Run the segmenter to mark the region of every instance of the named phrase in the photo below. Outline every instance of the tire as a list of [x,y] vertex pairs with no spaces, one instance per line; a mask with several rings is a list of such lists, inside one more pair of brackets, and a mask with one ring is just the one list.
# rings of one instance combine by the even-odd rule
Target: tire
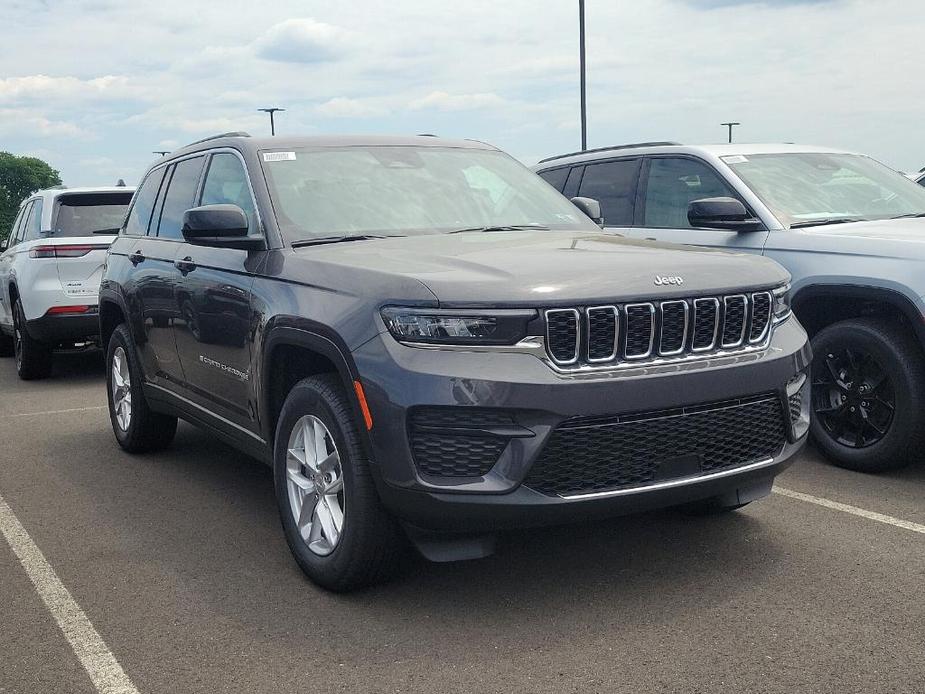
[[27,329],[25,316],[20,299],[16,301],[14,308],[14,355],[16,359],[17,372],[21,380],[40,380],[48,377],[52,371],[53,360],[51,347],[32,338]]
[[[143,379],[131,333],[124,323],[115,329],[108,346],[106,356],[107,389],[109,410],[113,431],[120,446],[129,453],[143,453],[164,449],[172,443],[177,429],[178,418],[152,411],[145,398],[142,387]],[[124,395],[128,395],[128,407],[126,415]]]
[[[393,576],[401,564],[406,542],[398,523],[385,511],[378,496],[360,440],[350,401],[336,376],[325,374],[302,379],[289,393],[280,413],[274,448],[274,478],[278,507],[285,537],[297,564],[313,582],[331,591],[342,592],[386,581]],[[316,454],[318,440],[323,441],[324,457]],[[296,514],[305,509],[303,521],[297,523]],[[323,457],[324,464],[317,466],[318,457]],[[290,455],[290,449],[300,451],[297,455]],[[336,532],[329,532],[332,524]]]
[[[925,437],[925,431],[919,422],[925,403],[925,359],[919,346],[907,329],[895,322],[872,318],[859,318],[844,321],[828,326],[815,335],[812,341],[814,356],[811,432],[818,449],[835,465],[852,470],[873,473],[901,468],[919,456]],[[852,427],[862,430],[860,435],[854,434]],[[863,425],[855,425],[854,421],[866,421]]]

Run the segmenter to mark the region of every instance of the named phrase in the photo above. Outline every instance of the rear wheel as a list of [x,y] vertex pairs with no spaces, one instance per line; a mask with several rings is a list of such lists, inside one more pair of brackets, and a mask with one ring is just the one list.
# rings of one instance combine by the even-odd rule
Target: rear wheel
[[17,373],[22,380],[37,380],[46,378],[50,375],[52,367],[52,352],[51,347],[32,338],[28,332],[24,313],[21,302],[17,300],[13,311],[14,325],[14,334],[13,338],[14,354],[16,361]]
[[142,387],[142,375],[135,351],[131,333],[126,325],[122,324],[116,328],[109,342],[106,361],[108,404],[113,431],[120,446],[129,453],[141,453],[166,448],[174,439],[178,422],[177,418],[151,410],[145,398]]
[[811,428],[817,446],[834,464],[850,469],[867,472],[878,472],[903,467],[918,455],[925,440],[919,421],[925,402],[925,360],[919,347],[910,334],[898,324],[871,318],[861,318],[836,323],[820,331],[813,339],[812,394],[813,414]]
[[382,506],[369,471],[369,463],[363,452],[350,404],[337,376],[319,375],[302,380],[289,393],[281,411],[275,441],[274,470],[276,493],[284,534],[296,561],[305,574],[317,584],[334,591],[344,591],[384,581],[398,569],[405,544],[400,528]]

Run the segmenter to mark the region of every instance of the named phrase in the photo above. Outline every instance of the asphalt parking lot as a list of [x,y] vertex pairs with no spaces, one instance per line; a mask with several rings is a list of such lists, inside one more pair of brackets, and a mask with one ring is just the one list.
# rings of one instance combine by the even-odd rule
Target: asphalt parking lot
[[[0,360],[0,512],[6,542],[0,540],[0,692],[400,692],[925,692],[925,464],[883,477],[862,476],[825,465],[812,450],[777,482],[784,491],[730,516],[693,519],[670,512],[508,535],[491,559],[450,566],[411,561],[401,580],[349,596],[330,595],[307,582],[291,559],[278,525],[269,470],[184,424],[170,451],[132,459],[117,449],[108,424],[101,357],[74,355],[60,361],[54,379],[20,383],[11,360]],[[47,562],[52,574],[31,573],[9,540],[14,517]],[[72,634],[93,630],[109,650],[79,657],[59,625],[62,615]],[[74,603],[47,602],[49,580],[61,583]]]

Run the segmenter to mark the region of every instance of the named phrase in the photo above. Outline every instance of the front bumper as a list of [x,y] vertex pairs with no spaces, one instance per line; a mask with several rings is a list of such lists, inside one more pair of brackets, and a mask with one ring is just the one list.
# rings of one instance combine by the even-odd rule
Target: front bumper
[[[700,362],[595,373],[578,378],[556,372],[535,356],[516,353],[424,349],[400,345],[387,332],[361,346],[353,354],[373,417],[373,426],[369,433],[370,455],[384,504],[397,516],[423,528],[462,530],[535,525],[626,513],[741,491],[744,497],[768,486],[773,477],[786,467],[806,439],[792,437],[773,455],[757,460],[741,460],[741,465],[718,474],[681,475],[676,478],[593,496],[543,494],[522,484],[558,425],[575,417],[609,417],[692,406],[766,394],[777,394],[786,412],[786,385],[810,366],[811,354],[804,330],[793,317],[777,327],[767,350],[748,354],[712,357]],[[491,470],[476,477],[452,478],[423,474],[415,465],[409,440],[408,416],[419,406],[494,409],[514,413],[516,424],[528,434],[511,440]]]

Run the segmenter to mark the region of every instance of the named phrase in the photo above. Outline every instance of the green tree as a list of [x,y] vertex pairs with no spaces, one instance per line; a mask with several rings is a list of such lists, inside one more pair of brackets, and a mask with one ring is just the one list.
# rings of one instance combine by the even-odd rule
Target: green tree
[[19,156],[0,151],[0,239],[8,236],[21,202],[35,191],[61,184],[60,173],[44,161],[35,157]]

